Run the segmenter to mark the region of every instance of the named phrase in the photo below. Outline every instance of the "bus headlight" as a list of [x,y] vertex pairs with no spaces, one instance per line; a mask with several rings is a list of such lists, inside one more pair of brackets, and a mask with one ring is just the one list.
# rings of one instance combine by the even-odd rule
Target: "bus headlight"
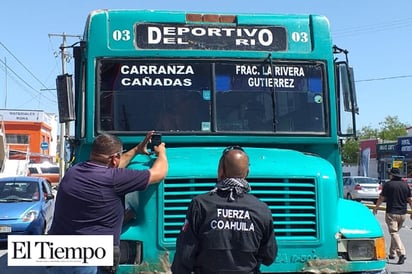
[[352,239],[347,241],[346,252],[347,250],[348,259],[352,261],[371,260],[381,260],[386,258],[385,241],[383,237],[382,238],[372,239],[364,239],[356,240]]
[[353,261],[356,260],[370,260],[374,258],[375,257],[374,246],[374,241],[370,240],[358,240],[356,241],[352,240],[348,242],[348,255],[349,259]]

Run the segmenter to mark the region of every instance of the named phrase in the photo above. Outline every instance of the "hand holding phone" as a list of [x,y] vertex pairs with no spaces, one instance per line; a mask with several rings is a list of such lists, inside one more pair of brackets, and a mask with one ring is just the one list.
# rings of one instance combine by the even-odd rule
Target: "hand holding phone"
[[162,143],[161,136],[162,136],[161,133],[159,133],[155,132],[151,137],[151,141],[148,144],[148,149],[154,150],[154,146],[157,146],[161,144]]

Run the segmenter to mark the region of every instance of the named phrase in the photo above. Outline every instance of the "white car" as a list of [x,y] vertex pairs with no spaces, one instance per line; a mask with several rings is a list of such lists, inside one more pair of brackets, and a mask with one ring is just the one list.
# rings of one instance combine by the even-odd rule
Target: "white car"
[[380,193],[382,190],[382,186],[377,178],[360,176],[343,176],[344,192],[344,197],[351,200],[362,201],[371,201],[375,204],[379,197]]
[[56,186],[60,181],[59,166],[56,164],[49,163],[45,162],[47,163],[35,164],[29,164],[28,169],[28,176],[36,177],[40,177],[48,179],[51,182],[52,186]]

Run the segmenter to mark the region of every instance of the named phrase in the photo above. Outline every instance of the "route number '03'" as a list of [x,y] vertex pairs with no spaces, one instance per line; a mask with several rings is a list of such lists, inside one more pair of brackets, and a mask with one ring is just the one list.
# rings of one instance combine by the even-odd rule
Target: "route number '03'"
[[131,38],[130,31],[128,30],[114,30],[112,36],[112,38],[116,41],[129,41]]
[[308,40],[308,33],[304,32],[292,32],[292,40],[295,42],[301,42],[305,43],[308,42],[309,38]]

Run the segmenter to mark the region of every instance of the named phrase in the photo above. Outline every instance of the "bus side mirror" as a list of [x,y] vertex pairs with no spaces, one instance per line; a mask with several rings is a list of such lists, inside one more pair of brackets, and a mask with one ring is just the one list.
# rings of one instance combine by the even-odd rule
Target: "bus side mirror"
[[[342,61],[340,62],[336,62],[337,93],[338,103],[339,127],[339,136],[352,136],[356,137],[356,114],[359,114],[359,108],[357,102],[353,70],[354,69],[348,66],[347,62]],[[346,125],[345,129],[341,128]],[[350,123],[347,123],[349,119]],[[344,133],[343,131],[347,131]]]
[[66,74],[57,76],[56,82],[57,92],[58,105],[59,115],[59,123],[63,123],[75,120],[74,101],[73,96],[73,86],[72,75]]
[[344,111],[349,112],[353,112],[359,115],[359,109],[357,104],[356,91],[355,87],[354,80],[353,68],[348,66],[346,62],[337,63],[340,82],[340,86],[343,98]]

